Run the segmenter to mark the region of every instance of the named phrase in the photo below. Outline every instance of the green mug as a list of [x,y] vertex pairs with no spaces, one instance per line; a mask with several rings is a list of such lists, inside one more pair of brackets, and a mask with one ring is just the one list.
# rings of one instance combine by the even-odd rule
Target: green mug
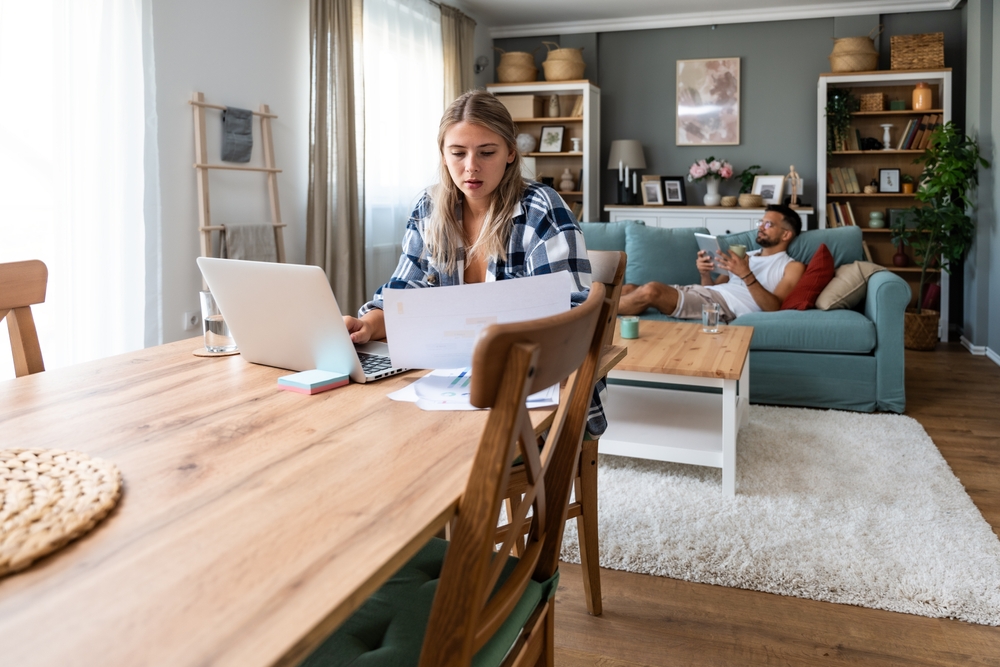
[[745,257],[747,250],[746,246],[742,244],[730,244],[729,247],[729,251],[741,258]]

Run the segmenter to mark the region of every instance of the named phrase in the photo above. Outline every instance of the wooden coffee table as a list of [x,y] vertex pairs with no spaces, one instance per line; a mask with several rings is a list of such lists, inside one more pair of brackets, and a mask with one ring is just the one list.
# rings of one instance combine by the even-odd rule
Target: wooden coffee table
[[717,334],[704,333],[700,324],[642,320],[638,339],[620,339],[620,332],[616,332],[614,343],[628,347],[628,354],[608,376],[609,386],[605,407],[609,427],[598,443],[600,453],[723,468],[722,491],[731,496],[735,494],[736,441],[739,428],[747,424],[749,397],[749,371],[748,354],[753,328],[746,326],[722,326]]

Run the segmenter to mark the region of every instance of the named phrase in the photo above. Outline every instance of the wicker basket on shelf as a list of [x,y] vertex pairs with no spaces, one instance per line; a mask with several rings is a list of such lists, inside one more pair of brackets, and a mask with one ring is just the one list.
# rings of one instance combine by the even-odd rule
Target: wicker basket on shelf
[[723,207],[735,207],[738,202],[738,198],[735,196],[723,196],[720,201],[720,205]]
[[890,40],[891,54],[891,70],[926,69],[939,69],[944,67],[944,32],[936,33],[892,36]]
[[829,57],[832,72],[872,71],[877,69],[878,59],[878,54],[874,47],[873,38],[869,37],[852,37],[835,39],[833,49]]
[[583,60],[581,48],[561,48],[556,43],[542,41],[548,50],[547,58],[542,64],[547,81],[562,81],[582,79],[586,66]]
[[494,47],[501,55],[497,68],[497,77],[499,83],[512,83],[531,82],[536,80],[538,71],[534,64],[534,54],[526,52],[506,52],[498,47]]
[[923,308],[919,314],[908,310],[904,315],[904,345],[905,349],[929,351],[935,349],[938,339],[939,312]]
[[750,208],[760,208],[764,206],[764,202],[762,196],[758,194],[743,193],[739,195],[738,200],[739,207]]
[[885,111],[885,94],[881,92],[874,93],[862,94],[860,96],[860,111]]

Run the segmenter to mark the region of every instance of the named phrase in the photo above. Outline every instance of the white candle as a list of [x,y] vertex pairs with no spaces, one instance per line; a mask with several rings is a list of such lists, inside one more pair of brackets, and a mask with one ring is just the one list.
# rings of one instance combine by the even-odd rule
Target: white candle
[[637,181],[636,174],[633,170],[632,177],[632,190],[633,194],[637,194]]
[[629,175],[630,171],[628,166],[626,164],[625,169],[625,185],[626,189],[628,187],[629,179]]
[[618,177],[620,183],[623,179],[623,164],[622,160],[619,161],[618,170]]

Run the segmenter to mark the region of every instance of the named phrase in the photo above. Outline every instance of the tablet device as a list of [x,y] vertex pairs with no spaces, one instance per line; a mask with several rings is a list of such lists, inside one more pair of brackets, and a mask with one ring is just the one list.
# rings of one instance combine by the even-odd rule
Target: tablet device
[[724,250],[728,250],[728,244],[725,240],[721,241],[716,236],[700,233],[694,233],[700,251],[706,251],[715,262],[715,270],[722,275],[729,275],[728,271],[720,267],[717,260],[717,252]]

